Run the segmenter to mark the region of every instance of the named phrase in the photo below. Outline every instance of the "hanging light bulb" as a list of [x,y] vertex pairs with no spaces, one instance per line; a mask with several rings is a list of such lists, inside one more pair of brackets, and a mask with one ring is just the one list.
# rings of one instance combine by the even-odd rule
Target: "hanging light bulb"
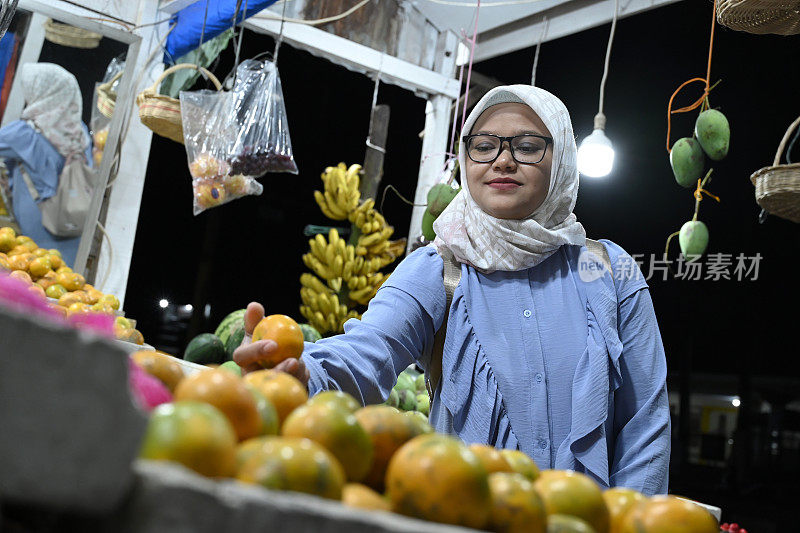
[[594,122],[594,131],[582,141],[578,151],[578,168],[580,173],[588,177],[602,177],[608,175],[611,171],[613,167],[614,157],[615,153],[611,142],[605,134],[605,115],[599,112],[595,117]]
[[615,0],[615,6],[605,60],[603,76],[601,81],[598,112],[594,119],[594,131],[582,141],[578,150],[578,168],[580,173],[588,177],[603,177],[609,174],[613,167],[615,153],[611,142],[605,134],[606,117],[603,112],[604,90],[608,72],[610,56],[619,8],[619,0]]

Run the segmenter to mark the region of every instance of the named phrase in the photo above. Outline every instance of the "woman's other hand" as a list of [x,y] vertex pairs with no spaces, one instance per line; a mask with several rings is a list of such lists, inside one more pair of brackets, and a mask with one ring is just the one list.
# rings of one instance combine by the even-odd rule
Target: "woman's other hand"
[[[264,307],[256,302],[251,302],[247,307],[244,317],[245,335],[242,343],[234,352],[233,359],[242,369],[243,374],[264,369],[260,361],[268,359],[269,355],[277,349],[277,344],[271,340],[263,340],[252,343],[252,335],[256,326],[264,317]],[[306,387],[309,379],[309,373],[303,361],[299,359],[290,358],[283,361],[274,367],[275,370],[287,373],[298,379]]]

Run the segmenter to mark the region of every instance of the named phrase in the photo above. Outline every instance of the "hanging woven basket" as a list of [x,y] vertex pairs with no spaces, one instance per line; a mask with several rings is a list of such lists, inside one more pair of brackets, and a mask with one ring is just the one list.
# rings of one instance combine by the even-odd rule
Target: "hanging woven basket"
[[139,116],[142,123],[157,134],[183,144],[183,135],[180,100],[157,93],[161,82],[169,75],[178,70],[190,68],[200,70],[208,77],[218,90],[222,89],[220,82],[212,73],[204,68],[187,63],[175,65],[165,70],[156,80],[152,86],[139,93],[136,101],[139,108]]
[[800,33],[800,0],[719,0],[717,8],[717,19],[719,23],[732,29],[757,34],[770,34],[791,35]]
[[780,144],[774,160],[773,166],[763,168],[752,174],[750,178],[755,188],[756,203],[769,213],[800,224],[800,163],[795,163],[780,165],[779,161],[790,136],[800,123],[800,116],[788,128]]
[[47,19],[44,24],[45,34],[45,39],[56,44],[69,47],[85,49],[90,49],[97,48],[103,35],[86,30],[55,21],[51,19]]
[[112,118],[116,102],[117,94],[112,88],[115,82],[120,79],[123,73],[121,70],[110,80],[97,86],[96,92],[97,96],[97,101],[96,105],[100,113],[107,118]]

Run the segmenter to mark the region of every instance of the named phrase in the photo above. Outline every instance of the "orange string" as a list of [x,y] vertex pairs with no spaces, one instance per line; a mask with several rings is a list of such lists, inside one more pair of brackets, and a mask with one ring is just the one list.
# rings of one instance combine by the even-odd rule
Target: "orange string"
[[[707,99],[710,89],[710,74],[712,58],[714,34],[716,18],[716,0],[714,0],[708,55],[707,74],[705,78],[694,78],[687,81],[680,85],[671,96],[668,105],[667,115],[668,127],[666,145],[667,152],[671,153],[670,139],[671,133],[671,115],[675,113],[680,113],[692,111],[701,105]],[[673,111],[671,106],[676,95],[688,84],[697,81],[704,82],[705,86],[703,93],[693,104]]]
[[702,194],[704,193],[714,199],[718,202],[720,202],[720,198],[712,194],[708,191],[702,188],[701,179],[698,179],[697,188],[693,194],[694,198],[699,202],[703,200]]

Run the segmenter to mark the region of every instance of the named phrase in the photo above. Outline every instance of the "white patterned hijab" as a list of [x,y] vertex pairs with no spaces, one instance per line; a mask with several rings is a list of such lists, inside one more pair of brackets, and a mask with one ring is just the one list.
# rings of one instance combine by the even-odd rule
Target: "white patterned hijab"
[[82,98],[77,80],[71,73],[60,66],[49,63],[25,63],[20,72],[20,81],[26,105],[21,115],[22,119],[33,123],[47,140],[65,157],[75,153],[82,153],[88,145],[89,139],[82,127]]
[[484,212],[473,199],[468,188],[465,159],[466,148],[462,140],[459,145],[460,182],[463,188],[432,225],[437,235],[434,245],[440,253],[448,249],[459,262],[466,263],[485,273],[523,270],[539,264],[564,244],[585,245],[586,233],[573,212],[577,197],[579,181],[577,166],[577,150],[569,114],[563,103],[555,96],[543,89],[527,85],[512,85],[493,88],[477,104],[464,124],[463,135],[468,134],[480,115],[490,106],[502,103],[513,102],[526,104],[539,116],[553,137],[553,155],[548,193],[542,204],[526,218],[518,220],[499,219]]

